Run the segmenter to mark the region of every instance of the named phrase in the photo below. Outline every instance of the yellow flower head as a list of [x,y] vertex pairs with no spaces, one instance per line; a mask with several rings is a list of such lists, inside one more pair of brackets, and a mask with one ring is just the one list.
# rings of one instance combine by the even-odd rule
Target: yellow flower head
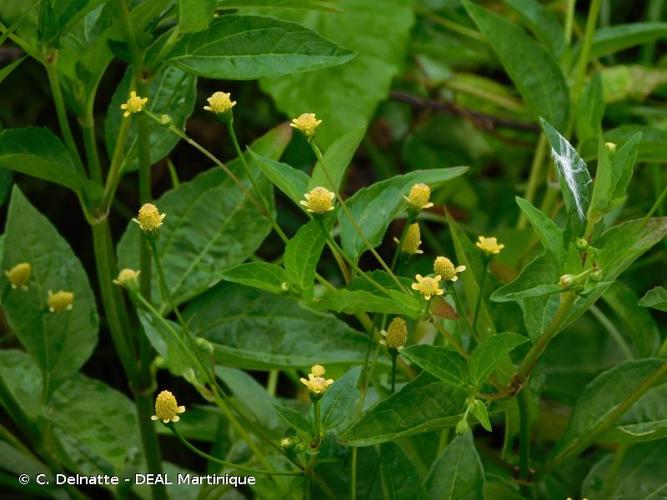
[[486,255],[492,255],[499,254],[502,249],[504,248],[504,244],[498,244],[496,237],[489,237],[479,236],[476,246],[482,250]]
[[320,365],[314,365],[311,369],[311,371],[308,375],[308,379],[300,378],[300,380],[306,387],[311,396],[318,398],[322,396],[328,387],[335,382],[331,379],[325,379],[323,376],[325,372],[325,368]]
[[290,126],[300,131],[309,139],[315,135],[316,129],[323,121],[317,119],[315,113],[305,113],[296,118],[292,119]]
[[335,193],[332,192],[323,187],[319,186],[316,187],[308,193],[304,194],[305,200],[301,200],[300,203],[302,206],[306,207],[307,211],[317,214],[322,214],[334,210],[333,201],[335,197]]
[[161,214],[156,206],[150,203],[142,205],[138,213],[138,217],[131,219],[140,226],[141,230],[148,232],[152,232],[158,230],[167,214]]
[[217,91],[207,98],[208,106],[204,106],[203,109],[219,114],[224,113],[232,109],[236,105],[236,101],[231,101],[230,94],[225,92]]
[[50,312],[61,312],[67,310],[71,310],[73,306],[74,294],[73,292],[65,291],[61,290],[55,293],[50,290],[49,289],[47,301]]
[[119,273],[116,279],[113,280],[113,283],[126,288],[135,287],[138,285],[138,279],[140,272],[129,268],[123,268]]
[[4,271],[7,278],[11,285],[12,289],[20,288],[24,290],[28,289],[27,285],[30,279],[32,268],[30,263],[24,262],[16,265],[10,269]]
[[437,275],[434,277],[423,277],[419,274],[415,275],[416,282],[411,285],[412,289],[419,291],[426,300],[430,300],[432,296],[444,295],[444,291],[440,288],[439,283],[441,279],[441,276]]
[[430,187],[428,185],[421,183],[417,183],[412,186],[408,195],[403,198],[405,199],[413,209],[420,210],[433,207],[433,203],[429,202],[431,191]]
[[[418,248],[421,244],[420,233],[420,228],[418,223],[414,223],[409,226],[407,230],[402,244],[400,250],[405,253],[412,255],[417,254],[421,254],[424,252]],[[398,238],[393,241],[399,242]]]
[[436,275],[440,275],[445,281],[457,281],[458,279],[457,274],[466,270],[466,266],[461,265],[455,267],[451,260],[446,257],[442,256],[438,256],[434,262],[434,271]]
[[127,118],[132,114],[140,113],[142,111],[148,100],[148,98],[143,98],[137,95],[135,91],[131,91],[130,96],[126,102],[121,105],[121,110],[124,110],[123,116]]
[[406,322],[401,317],[395,317],[390,324],[386,331],[380,331],[384,338],[379,342],[384,345],[389,349],[401,350],[406,344],[408,333]]
[[164,390],[158,394],[155,404],[155,415],[151,416],[151,420],[160,420],[166,424],[170,422],[178,422],[181,418],[177,415],[186,411],[184,406],[178,406],[175,396],[169,391]]

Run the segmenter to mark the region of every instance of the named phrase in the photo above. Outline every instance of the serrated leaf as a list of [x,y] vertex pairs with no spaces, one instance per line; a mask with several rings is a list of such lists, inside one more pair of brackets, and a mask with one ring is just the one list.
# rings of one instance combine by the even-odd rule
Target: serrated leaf
[[667,290],[664,288],[659,286],[650,290],[643,296],[639,302],[639,305],[646,307],[653,308],[667,313]]
[[396,500],[426,500],[426,493],[422,485],[416,468],[397,444],[389,442],[381,444],[380,451],[380,471],[385,498]]
[[400,354],[412,363],[420,367],[432,375],[445,382],[454,386],[461,387],[465,386],[468,379],[468,367],[466,361],[459,354],[452,350],[442,346],[418,345],[413,345],[402,350]]
[[532,39],[522,30],[504,18],[480,6],[470,2],[464,2],[464,6],[481,31],[485,36],[521,95],[535,118],[543,116],[558,128],[563,128],[567,125],[569,110],[569,92],[563,73],[552,55]]
[[197,336],[202,336],[214,344],[218,363],[247,369],[306,368],[316,364],[351,364],[364,362],[368,338],[331,315],[317,313],[302,306],[290,297],[276,295],[230,283],[221,283],[190,303],[184,314],[190,323],[191,331]]
[[[157,243],[168,286],[176,303],[180,304],[203,292],[221,280],[226,269],[238,265],[252,255],[270,231],[271,224],[257,206],[258,197],[246,179],[240,160],[236,159],[227,165],[246,184],[243,191],[221,169],[215,168],[205,171],[193,179],[164,194],[155,203],[167,216],[157,236]],[[139,268],[139,239],[143,236],[137,224],[130,222],[117,248],[120,267]],[[256,141],[254,147],[270,156],[279,157],[289,141],[290,131],[281,125]],[[265,200],[272,206],[272,188],[256,167],[253,174]],[[160,297],[157,273],[153,273],[152,297]]]
[[483,500],[484,478],[484,471],[478,454],[475,448],[471,431],[457,437],[452,442],[448,444],[433,466],[425,484],[428,491],[428,497],[433,500],[456,500],[460,499],[473,500]]
[[[98,320],[95,299],[84,269],[68,243],[42,214],[38,212],[16,186],[13,190],[8,215],[2,265],[3,269],[9,269],[19,263],[26,262],[32,265],[32,272],[27,290],[10,289],[6,276],[2,276],[4,287],[8,290],[3,305],[8,320],[17,337],[41,369],[45,382],[45,395],[49,397],[59,385],[76,373],[90,356],[97,342],[98,330]],[[74,292],[73,309],[50,314],[47,299],[49,291],[65,290]]]
[[222,273],[222,278],[227,281],[268,291],[274,293],[284,293],[283,285],[288,281],[287,274],[283,268],[277,265],[265,262],[248,262],[231,268],[226,270]]
[[167,61],[186,72],[209,78],[231,80],[248,80],[278,76],[343,64],[354,57],[354,53],[325,39],[315,32],[301,25],[268,17],[235,15],[231,14],[221,16],[214,20],[206,31],[185,35],[167,55]]
[[350,428],[341,436],[340,442],[347,446],[367,446],[393,440],[397,438],[454,426],[461,418],[467,396],[467,392],[441,381],[429,374],[423,372],[399,391],[369,410]]
[[493,372],[501,361],[516,347],[528,341],[528,338],[516,334],[504,332],[505,333],[499,333],[485,340],[476,347],[471,356],[469,364],[471,379],[478,386],[486,381],[487,377]]
[[[416,183],[422,183],[429,184],[432,189],[436,189],[444,183],[461,175],[466,172],[467,167],[454,167],[441,169],[419,170],[390,178],[359,190],[346,201],[350,213],[372,246],[378,246],[381,242],[385,232],[391,222],[405,207],[406,203],[403,197],[407,195],[411,187]],[[356,260],[367,248],[362,238],[358,233],[344,210],[339,210],[339,218],[343,248],[348,255]]]

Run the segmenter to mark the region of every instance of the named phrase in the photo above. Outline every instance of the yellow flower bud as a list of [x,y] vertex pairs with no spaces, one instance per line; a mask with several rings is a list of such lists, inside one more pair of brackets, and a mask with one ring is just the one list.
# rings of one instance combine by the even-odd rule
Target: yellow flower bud
[[482,250],[487,256],[498,254],[504,248],[504,244],[498,244],[496,237],[489,237],[479,236],[476,246]]
[[406,344],[408,333],[406,321],[399,317],[395,317],[392,321],[386,331],[381,332],[384,338],[384,339],[379,342],[384,345],[389,349],[401,350]]
[[611,155],[612,155],[616,152],[617,146],[616,144],[611,142],[607,142],[606,144],[605,142],[605,146]]
[[158,230],[167,214],[161,214],[156,206],[150,203],[145,203],[139,210],[137,218],[133,218],[132,221],[138,224],[143,231],[148,232],[152,232]]
[[300,204],[305,207],[307,211],[317,214],[322,214],[334,210],[333,201],[335,197],[335,193],[332,192],[323,187],[320,186],[316,187],[308,193],[304,194],[305,200],[301,200]]
[[71,310],[73,306],[74,293],[67,291],[61,290],[55,293],[50,290],[49,289],[48,294],[47,302],[50,312],[56,312],[58,313],[67,310]]
[[434,277],[424,277],[419,274],[415,275],[416,282],[411,285],[412,289],[418,291],[426,300],[430,300],[432,296],[444,295],[444,291],[440,288],[439,283],[441,279],[441,276],[437,275]]
[[309,139],[315,135],[316,129],[323,121],[317,119],[315,113],[305,113],[296,118],[291,121],[290,126],[300,131]]
[[10,269],[4,271],[7,278],[11,285],[12,290],[13,289],[21,288],[23,290],[28,290],[28,285],[31,275],[32,268],[30,263],[24,262],[16,265]]
[[434,273],[441,276],[445,281],[457,281],[458,279],[457,274],[466,270],[466,266],[461,265],[455,267],[451,260],[446,257],[442,256],[438,256],[434,262]]
[[335,382],[331,379],[325,379],[323,376],[325,372],[325,368],[320,365],[314,365],[311,369],[311,371],[308,375],[308,379],[300,378],[301,383],[305,385],[311,397],[317,399],[322,396],[328,387]]
[[404,198],[413,209],[420,210],[433,207],[433,203],[429,202],[431,191],[430,187],[428,185],[421,183],[417,183],[411,187],[409,194]]
[[420,228],[418,223],[414,223],[409,226],[407,230],[400,250],[405,253],[412,255],[417,254],[421,254],[424,252],[418,248],[421,244],[420,233]]
[[166,424],[170,422],[178,422],[181,418],[177,415],[186,411],[184,406],[178,406],[175,396],[169,391],[164,390],[158,394],[155,404],[155,414],[150,418],[153,420],[160,420]]
[[113,280],[113,283],[118,285],[129,289],[138,287],[138,280],[140,272],[129,268],[123,268],[119,273],[116,279]]
[[148,100],[147,98],[143,98],[137,95],[135,91],[131,91],[130,96],[127,101],[120,106],[122,110],[124,110],[123,116],[126,118],[133,114],[139,113],[142,111]]
[[236,105],[236,101],[231,101],[230,95],[232,94],[219,91],[217,91],[210,96],[207,100],[209,104],[208,106],[204,106],[203,109],[219,114],[229,111]]
[[566,274],[561,276],[559,280],[559,284],[563,289],[567,289],[574,285],[576,281],[577,277],[577,276],[570,274]]

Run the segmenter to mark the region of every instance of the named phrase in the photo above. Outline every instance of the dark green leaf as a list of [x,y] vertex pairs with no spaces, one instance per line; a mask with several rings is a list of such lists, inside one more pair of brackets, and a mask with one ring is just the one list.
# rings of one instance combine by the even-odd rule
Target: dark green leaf
[[380,451],[380,470],[385,498],[396,500],[425,500],[427,497],[415,467],[398,445],[391,442],[381,444]]
[[0,83],[12,73],[28,56],[24,56],[11,63],[4,66],[0,71]]
[[304,194],[308,191],[307,186],[308,186],[309,178],[307,174],[288,165],[263,156],[256,151],[250,150],[251,155],[256,164],[270,181],[296,204],[298,205],[300,201],[304,199]]
[[[167,216],[159,231],[157,244],[161,261],[171,293],[177,304],[184,302],[204,291],[221,280],[226,268],[238,265],[255,252],[271,229],[270,223],[257,207],[257,196],[246,180],[240,160],[236,159],[227,165],[245,183],[243,191],[220,169],[216,168],[203,172],[189,182],[181,184],[158,199],[156,204]],[[142,236],[137,224],[130,222],[118,246],[120,267],[139,268],[139,240]],[[277,127],[256,141],[254,147],[270,156],[280,157],[290,137],[289,131],[283,127]],[[272,203],[272,188],[259,170],[255,168],[256,183],[260,188],[265,199]],[[153,273],[153,297],[160,297],[157,273]]]
[[247,80],[284,75],[342,64],[348,61],[354,56],[353,52],[338,46],[323,38],[315,32],[298,24],[267,17],[253,16],[225,15],[214,20],[207,31],[185,35],[167,56],[168,61],[184,71],[209,78],[232,80]]
[[398,314],[417,319],[421,314],[422,306],[417,298],[395,290],[389,290],[390,297],[376,290],[342,289],[327,290],[322,296],[318,296],[312,304],[313,307],[342,313],[351,314],[367,312],[374,312],[388,314]]
[[428,491],[428,497],[433,500],[457,500],[461,499],[472,500],[483,500],[484,478],[484,471],[478,454],[475,448],[471,431],[457,437],[447,446],[435,463],[425,484]]
[[321,421],[324,429],[341,429],[346,427],[353,418],[356,413],[359,396],[358,382],[361,372],[361,367],[353,367],[345,375],[335,380],[334,384],[327,390],[320,401],[321,409]]
[[515,199],[520,208],[524,213],[528,220],[540,239],[544,248],[560,263],[564,262],[566,255],[563,230],[550,218],[540,210],[534,206],[527,200],[517,196]]
[[612,160],[612,180],[613,190],[611,194],[612,201],[624,197],[633,174],[634,167],[642,140],[642,132],[637,132],[617,150]]
[[[157,115],[168,114],[171,118],[175,126],[182,129],[193,110],[196,99],[196,86],[197,78],[173,67],[165,67],[152,78],[149,87],[148,94],[149,100],[145,108]],[[133,72],[130,67],[126,72],[115,92],[109,105],[105,127],[105,135],[107,150],[110,157],[113,153],[116,143],[118,131],[122,121],[131,118],[124,118],[120,107],[122,103],[126,102],[130,94]],[[167,128],[156,123],[152,120],[147,120],[150,163],[155,164],[170,153],[179,141],[179,137]],[[125,156],[125,171],[138,169],[138,143],[137,120],[133,118],[124,148]]]
[[326,3],[326,0],[321,1],[313,0],[218,0],[219,6],[226,9],[239,9],[248,8],[252,9],[259,8],[267,8],[271,9],[278,8],[301,9],[332,11],[337,11],[331,5]]
[[[334,192],[339,192],[347,169],[359,145],[365,134],[365,129],[357,129],[349,132],[332,143],[324,152],[322,162],[318,162],[315,166],[308,185],[309,190],[319,186],[322,186]],[[334,185],[329,182],[330,178]]]
[[177,28],[180,33],[188,33],[201,31],[207,29],[213,18],[213,14],[216,7],[216,0],[178,0],[178,23]]
[[468,377],[468,367],[466,361],[459,354],[452,350],[441,346],[419,345],[413,345],[402,350],[401,355],[411,362],[443,381],[454,386],[462,387],[466,384]]
[[[47,219],[34,208],[16,186],[13,191],[8,216],[2,268],[9,269],[21,262],[29,262],[33,268],[27,290],[9,289],[3,304],[9,323],[19,339],[41,369],[46,385],[45,393],[48,397],[66,379],[76,373],[90,356],[97,341],[98,329],[98,318],[94,296],[84,269],[69,245]],[[47,299],[49,291],[67,290],[74,293],[73,310],[50,314]],[[9,288],[7,277],[3,276],[4,287]]]
[[[354,219],[359,226],[372,246],[378,246],[381,242],[387,228],[393,219],[405,209],[406,203],[403,197],[407,195],[411,187],[416,183],[422,183],[429,184],[433,190],[446,182],[461,175],[467,171],[466,167],[449,168],[428,170],[419,170],[390,178],[359,190],[347,200],[347,205]],[[343,248],[355,261],[367,248],[362,238],[358,233],[344,210],[339,210],[339,217]]]
[[251,369],[310,367],[314,364],[341,364],[363,362],[368,342],[366,337],[332,316],[314,312],[301,306],[293,299],[229,283],[222,283],[193,301],[186,310],[185,315],[189,320],[192,331],[214,343],[218,360],[221,364]]
[[454,426],[461,418],[468,393],[439,380],[426,373],[422,373],[396,393],[372,408],[357,422],[342,435],[340,441],[347,446],[367,446],[393,440],[397,438]]
[[501,16],[470,2],[464,2],[466,9],[481,31],[486,37],[516,87],[535,117],[543,116],[561,130],[567,125],[569,110],[569,92],[563,73],[552,55],[532,39],[522,30]]
[[588,140],[597,140],[601,130],[601,124],[605,109],[602,81],[599,73],[596,73],[587,84],[584,90],[578,105],[578,110],[576,118],[576,132],[579,142],[582,143]]
[[574,229],[582,234],[591,197],[592,180],[586,165],[572,145],[550,124],[542,119],[542,126],[551,146],[551,153],[558,171],[561,190],[567,211]]
[[638,157],[638,161],[649,162],[667,162],[667,131],[648,126],[624,125],[606,132],[605,137],[607,141],[613,142],[619,144],[623,144],[630,140],[636,133],[641,132],[642,136],[639,146]]
[[326,222],[317,219],[313,219],[298,229],[294,237],[289,240],[286,246],[283,260],[289,283],[299,292],[308,297],[312,296],[313,286],[317,265],[327,240],[328,233],[325,229]]
[[282,287],[288,282],[287,274],[283,268],[274,264],[263,262],[248,262],[226,270],[222,274],[222,279],[243,285],[261,289],[274,293],[282,293],[286,290]]
[[274,409],[282,420],[292,428],[307,442],[309,442],[313,432],[313,426],[305,416],[297,410],[290,408],[278,403],[274,403]]
[[504,332],[496,334],[479,344],[472,353],[469,364],[471,378],[474,384],[481,385],[496,368],[501,360],[506,356],[516,347],[528,341],[527,337],[511,333]]
[[503,0],[513,8],[530,30],[536,36],[543,46],[547,47],[554,56],[560,55],[563,50],[565,41],[563,28],[554,14],[544,6],[535,0]]
[[667,37],[667,23],[635,23],[629,24],[601,27],[596,30],[593,39],[590,56],[592,58],[599,58],[634,46],[652,42],[661,38]]
[[646,307],[653,308],[667,313],[667,290],[664,288],[659,286],[650,290],[643,296],[639,302],[639,305]]

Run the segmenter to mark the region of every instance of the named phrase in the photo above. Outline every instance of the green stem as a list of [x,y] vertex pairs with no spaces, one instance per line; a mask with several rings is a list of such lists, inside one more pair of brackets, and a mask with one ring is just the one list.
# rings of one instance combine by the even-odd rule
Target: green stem
[[[591,51],[593,37],[596,27],[602,0],[592,0],[589,9],[582,46],[575,75],[575,81],[572,92],[572,99],[573,109],[576,109],[584,85],[586,73]],[[573,119],[575,114],[573,112]]]
[[57,67],[58,51],[54,49],[46,56],[45,65],[55,107],[60,129],[67,147],[70,153],[78,171],[85,176],[85,170],[69,124],[66,108],[60,84]]
[[321,439],[321,412],[320,403],[319,399],[313,402],[314,414],[314,420],[315,442],[315,449],[319,450]]
[[520,426],[519,439],[520,443],[519,464],[519,478],[525,480],[529,478],[530,454],[530,415],[527,391],[522,391],[517,395],[517,400],[519,412],[519,422]]
[[592,304],[590,310],[593,315],[607,331],[617,344],[627,359],[633,359],[634,357],[632,351],[622,335],[611,320],[596,306]]
[[566,0],[566,17],[564,34],[566,46],[569,46],[571,42],[573,28],[574,22],[574,16],[575,10],[576,0]]
[[273,369],[269,371],[267,386],[267,391],[270,396],[275,396],[276,394],[277,385],[280,371],[277,369]]
[[667,195],[667,185],[665,187],[657,198],[655,202],[650,210],[644,218],[641,225],[645,226],[653,215],[661,206]]
[[620,418],[650,389],[667,375],[667,362],[665,362],[651,374],[644,379],[623,401],[609,412],[591,429],[583,435],[578,438],[560,452],[545,468],[541,475],[544,476],[548,474],[567,460],[577,455],[589,446],[598,437],[616,422]]
[[100,160],[96,140],[94,118],[91,112],[87,112],[82,122],[82,129],[87,162],[92,180],[101,184],[102,182],[102,174]]
[[[539,137],[532,162],[528,181],[526,189],[526,200],[534,204],[535,197],[541,176],[542,176],[542,166],[543,166],[547,148],[546,147],[547,142],[545,133],[541,133]],[[517,226],[518,229],[524,229],[527,225],[527,217],[522,210]]]
[[451,283],[451,290],[454,297],[455,304],[457,308],[457,312],[459,313],[459,316],[463,317],[466,324],[470,330],[470,334],[474,337],[475,333],[471,322],[466,311],[462,300],[454,283]]
[[439,15],[425,8],[417,8],[417,12],[423,15],[438,24],[449,30],[477,41],[485,41],[484,36],[479,32],[457,23]]
[[125,163],[125,154],[124,149],[128,134],[131,121],[130,117],[122,117],[115,144],[105,185],[104,192],[100,205],[99,210],[103,216],[107,213],[112,202],[119,182],[122,175],[123,168]]
[[350,493],[350,500],[356,500],[357,478],[357,468],[358,448],[353,446],[351,456],[351,470]]
[[466,359],[470,357],[461,344],[457,339],[453,336],[441,325],[439,320],[432,319],[431,317],[430,322],[445,338],[455,349],[459,354]]
[[487,275],[489,271],[489,265],[490,259],[485,257],[484,260],[484,268],[482,277],[481,282],[479,288],[479,293],[477,298],[473,318],[472,327],[473,335],[477,336],[476,326],[479,315],[479,311],[481,306],[484,289]]
[[165,424],[170,430],[179,440],[183,444],[190,450],[199,456],[209,461],[234,469],[252,474],[281,476],[299,476],[303,475],[303,471],[278,471],[264,470],[252,468],[222,460],[206,453],[190,443],[176,428],[173,423]]
[[391,391],[392,395],[395,392],[396,378],[397,353],[391,352],[392,365],[391,376]]

